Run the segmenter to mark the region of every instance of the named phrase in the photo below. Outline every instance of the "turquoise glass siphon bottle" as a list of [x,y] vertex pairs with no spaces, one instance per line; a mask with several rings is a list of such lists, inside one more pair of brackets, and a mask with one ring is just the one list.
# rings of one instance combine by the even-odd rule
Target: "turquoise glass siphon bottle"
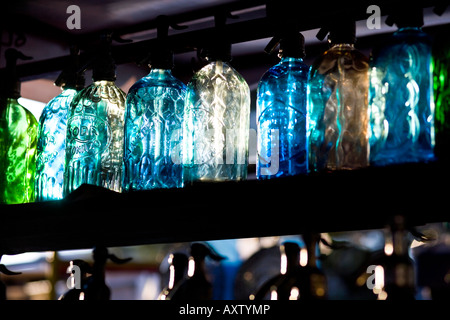
[[247,176],[248,158],[248,144],[250,124],[250,92],[249,87],[245,80],[229,63],[231,59],[231,45],[224,36],[215,36],[214,44],[207,49],[205,53],[208,64],[194,74],[187,87],[183,134],[183,161],[185,182],[208,181],[245,180]]
[[4,77],[2,80],[0,96],[0,203],[5,204],[16,204],[33,202],[35,198],[34,187],[35,183],[36,155],[38,123],[34,115],[17,101],[21,97],[20,90],[20,82],[16,72],[16,65],[17,59],[31,59],[15,49],[10,48],[5,51],[6,65]]
[[282,60],[266,72],[259,81],[257,92],[257,152],[256,175],[258,179],[266,179],[307,173],[306,117],[307,85],[309,67],[302,61],[305,55],[304,48],[304,38],[302,34],[294,31],[284,34],[280,39],[280,49],[279,56]]
[[83,72],[78,72],[78,50],[73,48],[71,52],[71,59],[70,63],[62,72],[54,84],[62,88],[62,93],[53,98],[44,108],[39,120],[39,125],[36,164],[36,174],[35,191],[36,201],[58,200],[63,198],[64,177],[66,154],[66,140],[67,120],[70,106],[74,98],[84,86],[84,79]]
[[314,61],[311,67],[308,85],[307,112],[309,167],[310,172],[347,169],[355,169],[368,166],[369,155],[368,132],[368,58],[355,48],[355,23],[351,21],[331,21],[329,25],[321,29],[318,36],[321,40],[329,32],[328,40],[331,45],[330,49]]
[[[157,188],[178,188],[183,187],[183,168],[181,156],[182,127],[185,103],[186,87],[184,83],[173,76],[172,72],[173,64],[173,52],[169,49],[166,38],[169,26],[167,19],[159,18],[162,23],[159,27],[158,36],[158,43],[151,56],[151,69],[149,74],[138,81],[131,87],[128,93],[126,103],[125,129],[124,164],[124,181],[123,186],[125,191],[138,190],[147,190]],[[164,34],[159,28],[165,29]]]
[[407,8],[397,9],[391,17],[392,21],[397,25],[398,29],[385,46],[374,49],[370,63],[370,82],[369,97],[370,119],[370,165],[384,165],[409,162],[420,162],[434,159],[434,110],[432,86],[432,79],[430,71],[431,57],[431,38],[420,28],[423,24],[423,8]]
[[74,99],[70,107],[67,125],[66,146],[66,162],[64,182],[64,195],[66,196],[83,184],[89,184],[98,186],[118,192],[122,191],[123,152],[125,103],[126,95],[115,83],[115,64],[110,51],[111,38],[108,36],[103,38],[93,65],[93,83],[79,92]]

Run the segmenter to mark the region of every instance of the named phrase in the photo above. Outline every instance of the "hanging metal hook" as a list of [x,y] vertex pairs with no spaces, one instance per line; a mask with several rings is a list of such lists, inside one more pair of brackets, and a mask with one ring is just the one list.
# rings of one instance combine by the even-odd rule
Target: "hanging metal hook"
[[[0,264],[0,273],[2,273],[6,275],[18,275],[22,273],[20,272],[15,272],[8,269],[4,264]],[[1,253],[0,256],[0,260],[1,262],[2,255]]]
[[[5,42],[0,42],[1,45],[4,46],[10,47],[14,45],[16,47],[20,47],[24,45],[27,41],[27,39],[24,33],[22,32],[17,32],[9,30],[8,32],[8,40]],[[16,35],[15,41],[14,39],[14,35]]]

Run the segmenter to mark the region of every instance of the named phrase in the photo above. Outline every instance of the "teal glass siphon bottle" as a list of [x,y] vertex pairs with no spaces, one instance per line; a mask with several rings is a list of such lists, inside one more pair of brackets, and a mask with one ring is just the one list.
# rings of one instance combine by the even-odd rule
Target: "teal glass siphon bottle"
[[419,162],[434,159],[434,108],[432,86],[432,79],[430,71],[431,57],[431,38],[420,28],[423,24],[423,13],[421,8],[403,8],[391,16],[398,28],[385,46],[374,49],[370,63],[370,81],[369,98],[370,120],[370,165],[384,165],[409,162]]
[[124,166],[124,181],[123,186],[125,191],[138,190],[147,190],[157,188],[178,188],[183,187],[183,168],[181,156],[182,125],[184,113],[186,87],[184,83],[173,76],[172,72],[173,64],[173,54],[163,39],[159,36],[159,44],[151,54],[151,69],[149,74],[138,81],[131,87],[128,93],[126,103],[125,127]]
[[18,101],[20,97],[20,82],[16,72],[16,65],[17,59],[31,59],[15,49],[10,48],[5,51],[6,65],[4,77],[2,79],[0,97],[0,203],[5,204],[16,204],[33,202],[35,198],[34,187],[35,183],[36,155],[38,122],[33,114],[21,105]]
[[39,125],[36,164],[36,172],[35,191],[36,201],[58,200],[63,198],[64,175],[66,155],[66,140],[67,120],[70,106],[74,98],[84,86],[84,77],[82,72],[78,74],[77,51],[71,52],[72,58],[70,64],[62,72],[54,84],[62,88],[62,93],[53,98],[44,108],[39,120]]
[[98,51],[93,67],[93,83],[79,92],[74,99],[70,107],[67,124],[66,147],[66,162],[64,182],[64,197],[83,184],[89,184],[98,186],[118,192],[122,191],[124,119],[126,94],[115,83],[115,64],[110,51],[110,39],[105,37]]
[[256,175],[258,179],[266,179],[307,173],[306,117],[307,85],[309,67],[302,61],[305,55],[304,48],[304,37],[300,32],[286,33],[280,40],[280,62],[268,70],[260,79],[257,90],[257,152]]
[[250,92],[249,87],[244,78],[228,63],[231,58],[231,45],[222,38],[216,38],[222,42],[207,50],[206,55],[209,63],[196,73],[188,84],[187,88],[183,135],[183,161],[185,182],[208,181],[246,180],[247,176],[248,158],[248,144],[250,124]]
[[355,23],[351,21],[345,22],[331,22],[329,26],[322,28],[318,36],[321,40],[329,31],[328,40],[331,44],[331,48],[313,62],[310,71],[308,86],[307,111],[309,170],[313,172],[328,170],[355,169],[368,166],[369,153],[368,134],[368,73],[369,61],[367,57],[355,48]]

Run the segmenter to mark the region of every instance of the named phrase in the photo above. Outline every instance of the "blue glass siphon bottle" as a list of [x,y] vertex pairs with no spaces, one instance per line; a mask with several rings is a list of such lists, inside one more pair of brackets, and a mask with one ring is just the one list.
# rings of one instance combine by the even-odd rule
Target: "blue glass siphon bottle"
[[258,179],[266,179],[307,173],[306,117],[307,85],[309,67],[302,61],[305,55],[304,48],[304,38],[302,34],[295,31],[286,33],[280,38],[280,49],[279,56],[282,60],[266,72],[259,81],[257,92],[257,152],[256,175]]
[[[169,25],[166,17],[158,17],[161,24],[158,27],[158,44],[152,52],[150,61],[151,67],[150,73],[135,83],[128,92],[126,103],[125,127],[124,164],[124,179],[123,186],[125,191],[140,190],[147,190],[157,188],[178,188],[183,187],[183,167],[181,161],[182,122],[183,122],[186,87],[184,83],[173,76],[172,72],[173,64],[173,52],[169,49],[166,38]],[[166,30],[163,34],[161,28]]]
[[308,85],[308,137],[309,171],[314,172],[333,170],[347,170],[356,169],[368,166],[369,153],[368,132],[368,101],[367,96],[369,59],[354,46],[356,40],[355,31],[355,22],[347,20],[348,21],[332,21],[318,33],[318,38],[323,39],[329,31],[328,41],[331,45],[330,49],[315,60],[311,67]]
[[370,165],[384,165],[409,162],[419,162],[434,159],[434,110],[432,86],[432,78],[430,70],[431,58],[431,39],[421,28],[423,24],[423,9],[416,7],[397,8],[390,18],[398,27],[398,31],[393,34],[390,40],[385,46],[374,49],[370,63],[370,79],[369,98],[370,120]]
[[66,155],[66,136],[67,122],[70,104],[78,93],[84,86],[84,80],[83,72],[78,72],[78,51],[75,47],[71,47],[71,63],[65,68],[55,82],[56,85],[62,88],[62,92],[51,100],[44,108],[39,120],[39,125],[37,149],[35,191],[36,201],[58,200],[63,198],[64,175]]

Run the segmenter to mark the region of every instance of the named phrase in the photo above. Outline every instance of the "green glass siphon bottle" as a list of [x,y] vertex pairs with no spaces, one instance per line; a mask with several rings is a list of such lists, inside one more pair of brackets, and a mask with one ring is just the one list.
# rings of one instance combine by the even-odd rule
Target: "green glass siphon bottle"
[[[450,41],[444,41],[448,34],[446,29],[436,35],[432,46],[431,65],[431,74],[433,78],[433,94],[435,110],[435,154],[438,159],[446,161],[450,158]],[[435,11],[439,16],[444,12],[447,5],[444,5],[440,10],[436,6]]]
[[20,97],[20,82],[16,70],[16,63],[18,59],[26,60],[31,58],[24,55],[15,49],[10,48],[5,51],[6,67],[6,71],[5,76],[2,80],[0,96],[0,203],[9,204],[15,204],[33,202],[35,198],[34,189],[35,176],[38,122],[33,114],[21,105],[18,101]]

